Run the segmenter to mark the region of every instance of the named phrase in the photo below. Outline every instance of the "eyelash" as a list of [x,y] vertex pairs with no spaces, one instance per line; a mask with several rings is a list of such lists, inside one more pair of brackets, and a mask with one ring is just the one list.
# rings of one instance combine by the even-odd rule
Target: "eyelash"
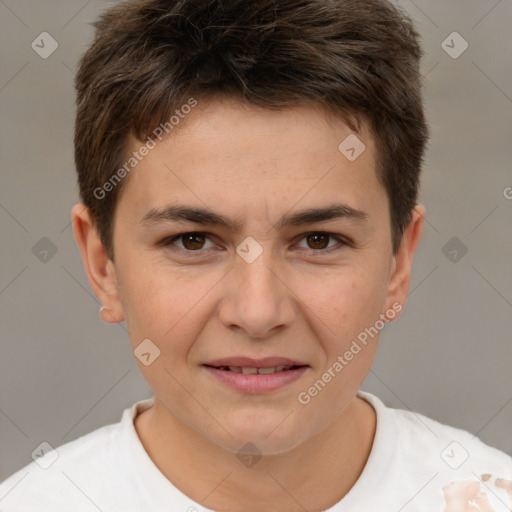
[[[324,249],[301,249],[315,253],[330,253],[341,249],[344,247],[353,247],[352,242],[341,236],[331,233],[319,231],[314,231],[303,234],[299,240],[300,241],[311,235],[322,235],[327,236],[337,241],[339,245]],[[183,232],[164,239],[158,245],[166,248],[173,245],[173,243],[186,235],[203,235],[211,241],[208,233],[195,231],[190,232]],[[209,250],[207,249],[189,250],[174,246],[177,250],[188,253],[203,253]]]

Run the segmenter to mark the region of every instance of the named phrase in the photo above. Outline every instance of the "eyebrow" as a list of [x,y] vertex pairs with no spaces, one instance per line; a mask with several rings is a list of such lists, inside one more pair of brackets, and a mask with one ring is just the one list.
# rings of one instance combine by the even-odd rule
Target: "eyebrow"
[[[154,208],[147,212],[139,222],[143,225],[153,225],[166,222],[185,221],[198,224],[223,227],[232,232],[238,232],[242,230],[245,224],[241,219],[230,219],[218,213],[216,213],[208,209],[183,205],[169,205],[160,209]],[[305,209],[292,213],[285,214],[278,222],[276,226],[279,229],[289,226],[295,226],[332,220],[340,218],[346,218],[360,222],[364,222],[368,220],[368,214],[361,210],[356,209],[345,204],[333,204],[325,207]]]

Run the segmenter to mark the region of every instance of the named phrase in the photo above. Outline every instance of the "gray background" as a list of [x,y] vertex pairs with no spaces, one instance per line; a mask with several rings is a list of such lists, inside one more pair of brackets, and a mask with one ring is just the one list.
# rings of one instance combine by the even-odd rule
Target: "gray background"
[[[510,33],[512,6],[511,0],[403,1],[399,4],[412,16],[424,38],[427,113],[433,134],[424,170],[421,201],[427,207],[427,222],[415,261],[409,300],[402,318],[385,329],[376,363],[362,388],[380,396],[389,406],[410,409],[477,434],[482,440],[512,454],[512,342],[512,198],[511,148],[512,144],[512,40]],[[0,72],[1,146],[0,222],[2,239],[0,278],[1,344],[0,367],[0,480],[31,461],[31,452],[44,440],[56,447],[105,424],[119,420],[122,409],[152,394],[137,371],[123,325],[105,325],[98,318],[99,305],[88,284],[70,226],[70,209],[77,199],[72,142],[74,114],[73,76],[78,59],[92,39],[92,28],[88,25],[108,3],[100,0],[0,0],[1,68]],[[60,46],[48,59],[42,59],[30,46],[43,31],[49,32]],[[455,30],[470,44],[467,50],[455,60],[440,45]],[[43,236],[51,240],[58,252],[45,255],[33,248]],[[459,49],[457,41],[446,43]],[[460,259],[464,246],[468,252]]]

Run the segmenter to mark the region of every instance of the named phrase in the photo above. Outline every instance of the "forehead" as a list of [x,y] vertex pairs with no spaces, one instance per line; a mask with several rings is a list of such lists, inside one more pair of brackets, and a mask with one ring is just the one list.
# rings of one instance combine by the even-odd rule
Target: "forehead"
[[[161,141],[155,138],[156,145],[138,164],[124,185],[131,204],[140,211],[162,206],[170,201],[185,198],[199,206],[217,204],[219,208],[241,205],[258,215],[257,207],[264,203],[267,215],[272,213],[268,209],[290,208],[294,202],[301,201],[301,207],[307,207],[309,202],[321,198],[326,203],[334,203],[344,199],[349,206],[359,209],[371,199],[387,200],[375,171],[375,149],[373,139],[364,123],[356,134],[340,117],[329,115],[318,105],[299,105],[277,111],[225,98],[198,102],[197,106],[186,115],[182,115],[172,131]],[[131,139],[130,153],[137,150],[143,143]]]

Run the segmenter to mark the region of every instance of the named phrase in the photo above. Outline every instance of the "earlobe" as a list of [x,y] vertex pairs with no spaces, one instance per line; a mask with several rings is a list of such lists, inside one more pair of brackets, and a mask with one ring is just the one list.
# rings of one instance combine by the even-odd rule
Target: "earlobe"
[[124,316],[118,294],[117,283],[114,266],[107,253],[97,232],[89,209],[82,204],[76,204],[72,209],[73,232],[81,254],[83,263],[92,289],[102,305],[100,316],[106,323],[118,323],[124,320]]
[[416,205],[412,213],[412,218],[403,235],[399,249],[393,258],[392,267],[388,284],[387,296],[385,301],[386,311],[393,308],[393,304],[401,304],[400,312],[404,305],[409,291],[410,283],[410,278],[413,258],[421,237],[425,215],[425,208],[421,205]]
[[124,319],[118,320],[118,315],[114,316],[113,312],[104,306],[102,305],[99,310],[98,314],[101,321],[105,323],[119,323]]

